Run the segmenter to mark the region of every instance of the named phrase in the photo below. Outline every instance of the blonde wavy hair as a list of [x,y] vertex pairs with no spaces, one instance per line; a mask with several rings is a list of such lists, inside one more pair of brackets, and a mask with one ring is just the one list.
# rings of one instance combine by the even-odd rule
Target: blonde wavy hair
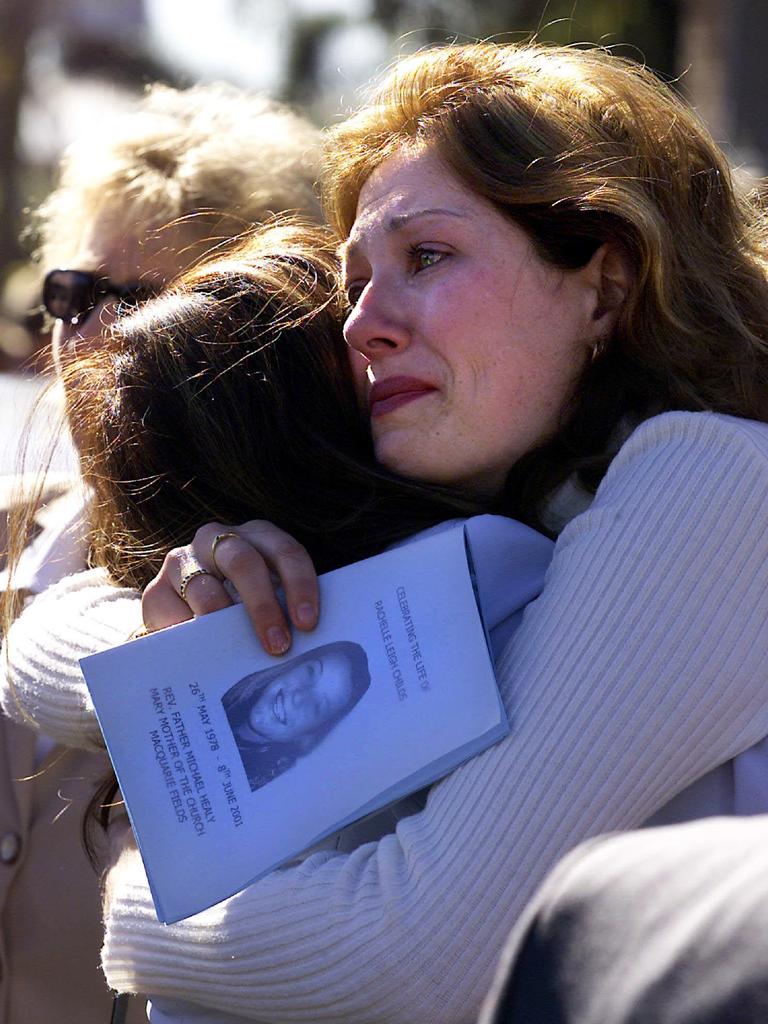
[[[140,230],[142,236],[182,221],[192,242],[228,239],[275,215],[291,211],[320,220],[320,208],[315,186],[319,174],[320,132],[307,121],[285,107],[263,97],[219,82],[179,90],[160,84],[150,86],[134,110],[116,117],[111,125],[73,143],[62,157],[57,186],[33,216],[32,230],[38,245],[37,258],[45,269],[63,265],[74,256],[78,230],[105,212],[127,230]],[[191,253],[181,262],[188,265],[199,253]]]
[[768,419],[768,243],[765,214],[756,195],[742,194],[734,185],[728,161],[694,111],[648,69],[599,49],[481,43],[431,50],[399,61],[365,107],[330,133],[325,157],[324,200],[329,221],[342,238],[350,232],[361,187],[378,165],[401,149],[431,147],[462,182],[528,232],[542,257],[564,269],[583,265],[604,241],[617,242],[633,266],[634,285],[611,338],[587,369],[558,436],[541,451],[525,458],[510,477],[519,496],[516,512],[531,520],[533,506],[576,468],[593,489],[610,461],[610,448],[623,424],[667,409],[714,410],[761,420]]

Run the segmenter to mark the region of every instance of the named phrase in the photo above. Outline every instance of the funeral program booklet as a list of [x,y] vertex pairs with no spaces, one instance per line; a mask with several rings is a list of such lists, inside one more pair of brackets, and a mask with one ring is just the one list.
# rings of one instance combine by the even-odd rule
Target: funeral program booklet
[[289,654],[277,658],[264,653],[240,604],[83,659],[81,663],[147,872],[159,920],[174,923],[228,897],[350,823],[428,785],[507,734],[508,727],[477,602],[463,523],[320,577],[321,620],[312,634],[295,633]]

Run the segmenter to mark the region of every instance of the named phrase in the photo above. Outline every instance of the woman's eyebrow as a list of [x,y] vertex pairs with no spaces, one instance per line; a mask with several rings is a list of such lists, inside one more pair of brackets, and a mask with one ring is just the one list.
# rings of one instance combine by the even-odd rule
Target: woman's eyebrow
[[400,230],[408,224],[415,220],[426,217],[433,216],[446,216],[458,218],[463,218],[465,215],[457,210],[444,208],[429,208],[425,209],[412,211],[392,216],[387,223],[386,228],[388,233],[394,232]]
[[[393,215],[385,222],[385,233],[390,234],[401,230],[416,219],[434,216],[445,216],[462,219],[467,215],[455,209],[443,208],[426,208]],[[344,262],[357,253],[361,247],[361,240],[350,238],[340,246],[339,252],[340,258]]]

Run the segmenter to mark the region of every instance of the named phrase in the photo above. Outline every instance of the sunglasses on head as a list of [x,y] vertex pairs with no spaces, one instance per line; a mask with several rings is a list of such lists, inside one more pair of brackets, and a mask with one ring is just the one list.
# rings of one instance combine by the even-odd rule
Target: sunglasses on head
[[106,297],[116,297],[123,303],[135,304],[156,295],[156,290],[140,284],[120,285],[111,281],[106,277],[83,271],[54,269],[46,275],[43,283],[42,302],[45,309],[53,318],[62,320],[73,325],[82,325],[93,310]]

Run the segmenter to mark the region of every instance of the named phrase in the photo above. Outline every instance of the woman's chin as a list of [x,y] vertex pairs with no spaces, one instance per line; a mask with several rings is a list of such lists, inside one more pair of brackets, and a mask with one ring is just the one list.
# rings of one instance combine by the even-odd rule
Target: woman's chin
[[375,441],[375,452],[378,462],[387,469],[405,478],[428,484],[447,486],[461,486],[458,482],[462,475],[456,466],[452,465],[450,460],[440,460],[434,451],[424,450],[426,446],[414,442],[414,438],[386,437]]
[[397,431],[375,439],[375,452],[378,462],[387,469],[405,478],[427,484],[452,488],[478,497],[489,498],[499,493],[503,488],[508,470],[498,467],[481,471],[472,460],[459,458],[460,453],[455,446],[450,452],[441,453],[439,446],[435,444],[425,443],[423,439],[416,439],[413,433],[408,437],[404,431]]

